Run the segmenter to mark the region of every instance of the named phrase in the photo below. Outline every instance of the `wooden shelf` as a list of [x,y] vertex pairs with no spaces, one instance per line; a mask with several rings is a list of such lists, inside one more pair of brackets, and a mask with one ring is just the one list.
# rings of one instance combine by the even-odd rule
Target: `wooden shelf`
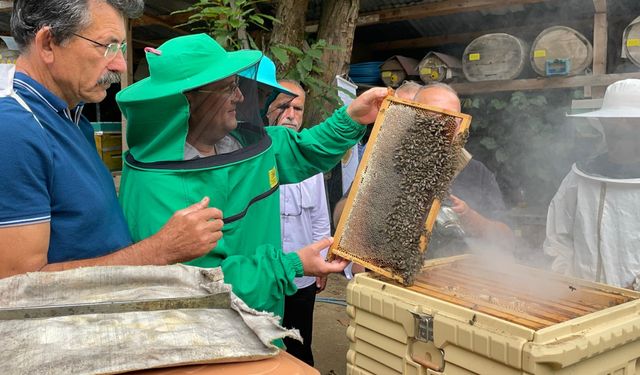
[[494,92],[517,91],[539,90],[567,88],[579,88],[587,86],[596,87],[604,87],[619,80],[631,78],[640,79],[640,69],[638,72],[614,74],[574,76],[570,77],[544,77],[529,79],[524,79],[497,81],[484,81],[478,82],[456,83],[450,85],[461,95],[469,95]]

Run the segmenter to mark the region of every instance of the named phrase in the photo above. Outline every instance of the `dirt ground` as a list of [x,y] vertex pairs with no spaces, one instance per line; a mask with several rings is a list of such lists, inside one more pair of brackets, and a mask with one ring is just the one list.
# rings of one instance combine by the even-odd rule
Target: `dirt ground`
[[[346,312],[346,306],[336,304],[345,300],[346,292],[346,288],[348,281],[344,276],[337,274],[331,274],[329,278],[327,287],[323,292],[319,294],[320,300],[316,300],[314,315],[314,327],[312,347],[314,356],[315,368],[319,371],[321,375],[342,375],[346,374],[346,355],[349,345],[349,341],[346,336],[346,330],[349,324],[349,318]],[[337,303],[321,302],[322,297]]]

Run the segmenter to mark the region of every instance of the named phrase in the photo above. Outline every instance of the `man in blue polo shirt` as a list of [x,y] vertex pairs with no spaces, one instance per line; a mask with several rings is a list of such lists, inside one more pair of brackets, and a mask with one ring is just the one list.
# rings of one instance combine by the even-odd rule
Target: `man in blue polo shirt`
[[83,103],[96,103],[104,99],[108,87],[119,80],[119,75],[125,72],[125,17],[131,18],[140,15],[144,6],[142,0],[60,0],[43,2],[38,0],[15,0],[13,4],[12,33],[21,50],[15,66],[3,65],[0,69],[0,199],[0,278],[24,272],[43,270],[52,271],[84,266],[115,265],[169,264],[194,259],[210,251],[221,237],[222,213],[214,208],[209,208],[207,198],[175,213],[160,231],[145,240],[133,244],[117,198],[111,176],[96,153],[90,124],[81,114]]

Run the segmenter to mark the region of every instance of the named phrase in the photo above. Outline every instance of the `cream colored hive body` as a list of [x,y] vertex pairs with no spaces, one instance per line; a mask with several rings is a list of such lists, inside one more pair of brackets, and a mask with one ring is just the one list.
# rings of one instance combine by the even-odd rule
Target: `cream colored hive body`
[[640,293],[562,276],[517,265],[507,266],[483,265],[481,260],[467,255],[430,261],[425,266],[412,287],[403,287],[388,279],[370,274],[359,274],[347,287],[347,311],[352,320],[346,334],[351,342],[347,357],[347,374],[359,375],[372,374],[485,374],[489,375],[518,374],[606,374],[625,375],[640,374]]

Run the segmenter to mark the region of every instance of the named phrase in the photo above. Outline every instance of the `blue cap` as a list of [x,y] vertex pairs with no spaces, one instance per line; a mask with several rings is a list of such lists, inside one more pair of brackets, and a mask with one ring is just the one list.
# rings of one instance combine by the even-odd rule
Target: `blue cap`
[[275,90],[278,94],[281,93],[295,97],[296,95],[279,84],[278,83],[276,77],[276,67],[272,60],[263,55],[258,65],[257,77],[255,74],[255,68],[253,67],[238,73],[241,76],[251,79],[268,86]]

